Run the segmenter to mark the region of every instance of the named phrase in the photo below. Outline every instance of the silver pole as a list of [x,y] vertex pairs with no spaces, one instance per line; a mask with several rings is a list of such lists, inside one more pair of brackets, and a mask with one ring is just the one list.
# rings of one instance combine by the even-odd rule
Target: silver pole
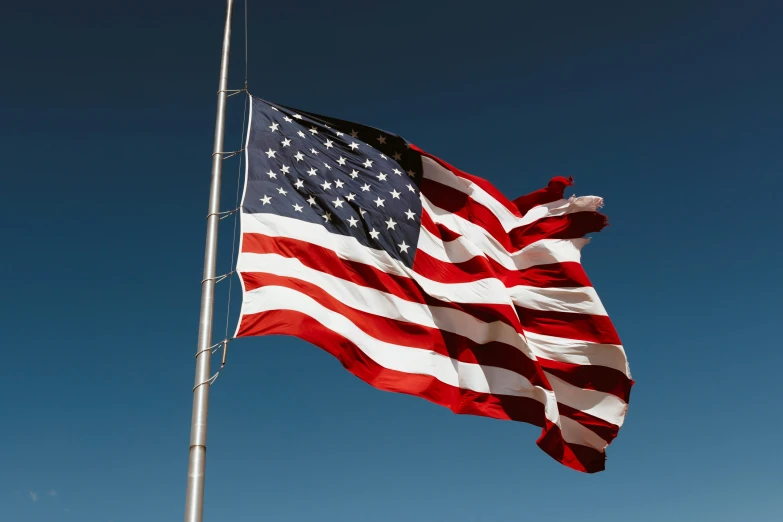
[[227,96],[232,12],[233,8],[233,0],[227,0],[227,6],[222,51],[215,132],[212,161],[212,170],[204,263],[200,316],[196,357],[195,385],[193,401],[185,514],[184,522],[202,522],[203,516],[207,426],[209,391],[210,365],[216,259],[217,255],[218,232],[223,154],[226,100]]

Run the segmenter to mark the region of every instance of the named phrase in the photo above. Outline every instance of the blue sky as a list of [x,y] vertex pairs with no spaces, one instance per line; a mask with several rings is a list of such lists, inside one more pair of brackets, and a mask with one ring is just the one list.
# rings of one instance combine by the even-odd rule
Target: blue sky
[[[325,353],[294,338],[254,338],[232,342],[227,368],[211,391],[205,520],[348,521],[664,520],[771,521],[783,518],[780,442],[781,295],[778,184],[783,166],[781,5],[775,2],[534,3],[530,2],[250,2],[249,8],[249,76],[251,92],[269,100],[394,131],[468,172],[484,176],[512,197],[540,188],[554,175],[573,175],[576,183],[569,193],[602,195],[611,224],[584,250],[584,264],[625,344],[636,383],[626,424],[610,448],[606,472],[588,477],[558,465],[535,446],[538,428],[454,414],[420,399],[377,391],[350,375]],[[181,519],[184,505],[191,400],[223,2],[62,3],[46,1],[7,5],[0,20],[2,181],[3,282],[0,323],[4,346],[0,375],[0,521],[122,522]],[[241,7],[236,15],[231,84],[238,88],[243,76]],[[234,96],[229,107],[227,148],[240,148],[242,100]],[[237,180],[236,159],[226,162],[223,208],[233,207]],[[222,227],[219,272],[230,271],[231,222]],[[215,339],[223,337],[228,285],[220,284]]]

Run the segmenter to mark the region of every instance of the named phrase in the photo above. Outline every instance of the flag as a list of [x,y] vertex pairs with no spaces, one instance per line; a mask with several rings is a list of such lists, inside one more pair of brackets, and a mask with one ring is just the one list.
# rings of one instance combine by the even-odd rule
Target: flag
[[614,439],[625,418],[632,381],[621,341],[579,261],[586,234],[602,230],[607,220],[597,210],[603,200],[594,196],[563,198],[571,179],[553,178],[545,188],[511,201],[485,180],[463,172],[396,135],[368,126],[296,110],[253,97],[246,146],[246,178],[241,207],[241,244],[236,269],[243,285],[243,301],[236,337],[282,334],[299,337],[331,353],[353,374],[378,389],[420,396],[459,413],[526,422],[543,428],[537,444],[554,459],[581,472],[604,470],[606,446]]

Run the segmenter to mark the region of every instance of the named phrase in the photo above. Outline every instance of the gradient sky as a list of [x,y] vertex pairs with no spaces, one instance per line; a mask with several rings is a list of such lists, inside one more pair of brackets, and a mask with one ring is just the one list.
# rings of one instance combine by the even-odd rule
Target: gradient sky
[[[605,473],[582,475],[558,464],[536,447],[538,427],[454,414],[421,399],[377,391],[349,374],[327,354],[299,340],[279,337],[242,339],[231,344],[227,368],[211,391],[205,519],[209,521],[651,521],[778,521],[783,519],[781,436],[781,305],[779,180],[783,169],[783,5],[775,1],[579,2],[337,2],[249,2],[249,80],[252,94],[291,106],[392,130],[468,172],[487,178],[512,198],[542,187],[554,175],[573,175],[576,184],[567,193],[603,195],[611,224],[584,251],[584,265],[624,341],[636,383],[625,425],[609,450]],[[224,1],[11,2],[0,15],[0,114],[2,246],[0,413],[0,522],[116,522],[182,520],[202,263]],[[235,19],[232,87],[241,87],[244,66],[241,1]],[[230,101],[226,149],[240,148],[242,96]],[[237,159],[226,161],[223,209],[235,206]],[[219,273],[231,270],[231,220],[222,225]],[[215,339],[224,335],[228,284],[219,284]],[[234,313],[240,295],[233,285]]]

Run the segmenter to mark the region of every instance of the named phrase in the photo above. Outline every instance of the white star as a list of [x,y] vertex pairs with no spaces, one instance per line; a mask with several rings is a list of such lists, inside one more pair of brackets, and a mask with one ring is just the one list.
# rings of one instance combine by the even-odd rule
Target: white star
[[387,176],[387,174],[383,173],[381,173],[378,175],[378,179],[381,181],[385,181]]
[[318,156],[319,152],[313,148],[311,148],[311,153]]
[[346,197],[345,195],[345,199],[349,201],[353,201],[355,198],[356,197],[355,194],[351,193],[349,193]]
[[318,131],[316,127],[312,127],[312,128],[308,130],[314,135],[318,134]]
[[302,206],[297,204],[294,204],[293,206],[294,210],[298,212],[302,212]]
[[324,216],[321,216],[326,220],[324,221],[329,222],[331,218],[331,214],[328,212],[326,212]]
[[410,184],[407,185],[408,190],[415,193],[415,188]]
[[380,144],[385,144],[386,140],[386,138],[382,135],[378,137],[377,140],[379,143]]
[[364,191],[369,191],[371,187],[370,186],[370,185],[365,183],[365,185],[361,187],[361,190]]
[[401,160],[401,154],[399,152],[395,152],[394,156],[393,154],[393,159],[397,161]]
[[324,161],[324,166],[329,170],[330,170],[333,168],[325,162]]
[[358,176],[358,171],[357,171],[354,169],[353,168],[350,174],[349,175],[353,178],[351,179],[356,179]]
[[348,146],[353,150],[354,150],[358,148],[359,146],[359,144],[355,142],[353,142]]
[[387,229],[394,229],[396,222],[391,218],[389,218],[389,220],[385,222],[387,226]]
[[396,189],[392,191],[391,190],[391,194],[394,199],[399,199],[400,194]]
[[352,216],[348,219],[348,221],[351,227],[356,227],[358,222],[359,221]]
[[275,122],[274,123],[268,127],[273,131],[273,132],[279,129],[279,124]]
[[271,109],[275,111],[279,111],[276,107],[272,106],[270,106]]
[[358,138],[358,132],[352,129],[350,135],[354,138]]
[[289,174],[290,166],[282,165],[281,168],[282,173],[285,174]]
[[359,210],[362,217],[366,214],[366,211],[364,209],[360,208]]
[[401,253],[407,253],[408,247],[409,249],[409,245],[406,244],[404,240],[401,244],[397,244],[400,249]]
[[341,208],[341,207],[344,202],[338,198],[332,202],[336,208]]
[[402,173],[403,172],[396,168],[394,169],[393,170],[393,171],[396,175],[401,176]]
[[293,122],[293,120],[287,116],[284,116],[284,120],[289,123]]
[[274,151],[270,148],[265,154],[267,154],[268,158],[270,158],[270,159],[275,157],[276,151]]
[[312,168],[306,172],[311,176],[316,176],[317,172],[315,168]]
[[373,161],[369,159],[368,159],[364,162],[363,166],[366,168],[368,168],[372,166]]
[[379,197],[373,202],[375,203],[377,207],[382,207],[385,200]]
[[335,181],[335,184],[336,188],[342,188],[344,184],[344,182],[343,181],[338,179],[338,180]]
[[389,159],[383,154],[380,154],[380,157],[385,160]]
[[271,179],[276,178],[276,173],[275,173],[270,169],[267,173],[267,174],[270,178]]
[[345,165],[347,160],[343,157],[341,156],[337,161],[338,164],[342,166],[344,166]]
[[300,152],[302,151],[298,151],[296,155],[293,157],[295,157],[297,161],[301,161],[304,159],[304,155]]
[[267,195],[264,196],[264,197],[260,199],[263,203],[263,205],[269,204],[271,200],[271,198]]
[[316,204],[316,202],[315,198],[311,195],[307,200],[307,201],[311,206]]
[[302,116],[298,114],[292,114],[293,118],[300,119],[302,119]]
[[409,220],[411,220],[415,218],[415,215],[410,209],[406,212],[405,213],[406,215]]
[[345,134],[339,131],[336,131],[336,136],[339,137],[343,136]]
[[324,190],[330,189],[331,187],[331,183],[327,181],[326,181],[320,186],[322,186]]
[[298,135],[302,138],[306,138],[306,136],[300,129],[298,132],[297,130],[297,135]]
[[300,179],[296,181],[294,185],[297,189],[299,189],[303,188],[304,182]]
[[281,143],[283,147],[290,146],[291,142],[291,140],[287,138],[281,142]]
[[414,177],[416,173],[412,170],[408,170],[407,173],[409,176],[409,177],[413,178]]
[[370,234],[373,239],[377,239],[379,235],[379,232],[374,229],[371,232],[370,230]]
[[277,189],[280,194],[285,196],[288,193],[281,187],[280,187]]
[[333,148],[333,143],[331,140],[327,139],[327,140],[324,144],[324,145],[327,149],[332,148]]

